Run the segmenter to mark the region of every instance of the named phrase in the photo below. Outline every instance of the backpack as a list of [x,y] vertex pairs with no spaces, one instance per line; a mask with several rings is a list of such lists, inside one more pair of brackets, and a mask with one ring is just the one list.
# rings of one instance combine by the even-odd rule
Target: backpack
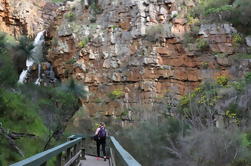
[[98,137],[102,139],[106,138],[106,131],[104,127],[101,127],[98,133]]

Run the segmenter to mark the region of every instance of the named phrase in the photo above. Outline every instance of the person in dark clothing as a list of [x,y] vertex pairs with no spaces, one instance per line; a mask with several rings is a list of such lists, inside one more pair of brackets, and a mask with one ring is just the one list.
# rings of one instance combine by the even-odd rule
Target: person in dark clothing
[[107,134],[104,123],[102,121],[99,126],[96,130],[95,134],[97,147],[97,161],[100,157],[100,145],[102,146],[102,150],[104,158],[104,161],[106,161],[106,138]]

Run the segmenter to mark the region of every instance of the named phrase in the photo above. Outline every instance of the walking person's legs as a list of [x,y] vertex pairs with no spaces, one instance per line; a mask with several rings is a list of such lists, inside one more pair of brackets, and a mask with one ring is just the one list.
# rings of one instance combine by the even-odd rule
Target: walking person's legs
[[106,160],[106,142],[102,142],[102,150],[104,158],[105,162]]
[[98,141],[96,141],[97,149],[97,157],[100,157],[100,142]]

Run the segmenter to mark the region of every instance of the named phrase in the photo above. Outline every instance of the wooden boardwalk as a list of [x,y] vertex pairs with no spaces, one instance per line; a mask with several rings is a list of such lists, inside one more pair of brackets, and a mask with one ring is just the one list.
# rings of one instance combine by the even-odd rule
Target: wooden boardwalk
[[[30,165],[35,166],[46,165],[49,160],[54,157],[58,158],[57,159],[57,165],[62,165],[62,162],[69,166],[70,165],[75,164],[73,165],[84,166],[106,166],[115,165],[115,163],[120,163],[120,165],[131,166],[143,166],[135,160],[119,143],[116,139],[112,136],[109,137],[110,145],[109,147],[111,156],[109,160],[104,161],[104,159],[100,157],[98,161],[95,156],[87,155],[86,156],[85,149],[85,140],[90,137],[87,137],[79,135],[73,135],[67,138],[70,139],[66,142],[57,146],[42,152],[36,154],[26,159],[20,161],[11,165],[12,166],[25,166]],[[86,160],[81,160],[83,155],[84,156],[86,157]],[[117,158],[115,157],[113,156],[117,156]]]
[[109,166],[109,160],[104,161],[104,160],[103,158],[98,159],[100,160],[95,159],[97,158],[92,156],[86,155],[85,158],[86,156],[86,160],[81,160],[80,165],[81,166]]

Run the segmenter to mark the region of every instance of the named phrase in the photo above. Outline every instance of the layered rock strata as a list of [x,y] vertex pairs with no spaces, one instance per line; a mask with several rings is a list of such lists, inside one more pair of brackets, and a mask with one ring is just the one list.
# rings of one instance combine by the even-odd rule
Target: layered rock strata
[[[235,51],[232,39],[232,34],[236,33],[236,30],[228,24],[218,25],[202,25],[198,34],[198,38],[204,39],[209,43],[209,47],[206,51],[193,44],[185,47],[183,43],[184,35],[191,27],[182,16],[187,9],[195,5],[192,1],[184,1],[181,5],[177,2],[167,0],[163,1],[151,0],[130,0],[126,1],[122,0],[101,0],[96,2],[88,1],[75,0],[74,2],[68,2],[66,7],[61,7],[59,17],[49,31],[51,34],[49,35],[51,48],[47,57],[50,62],[52,62],[58,76],[63,80],[73,77],[89,87],[90,93],[89,99],[83,101],[92,116],[97,112],[106,115],[120,115],[134,107],[139,105],[145,108],[158,108],[166,104],[165,102],[170,98],[174,98],[174,102],[181,96],[192,90],[204,80],[209,79],[213,79],[220,75],[232,77],[231,72],[232,62],[227,57],[233,55]],[[226,55],[226,57],[214,56],[212,54],[222,54]],[[180,5],[184,6],[182,9]],[[182,17],[175,17],[178,15]]]

